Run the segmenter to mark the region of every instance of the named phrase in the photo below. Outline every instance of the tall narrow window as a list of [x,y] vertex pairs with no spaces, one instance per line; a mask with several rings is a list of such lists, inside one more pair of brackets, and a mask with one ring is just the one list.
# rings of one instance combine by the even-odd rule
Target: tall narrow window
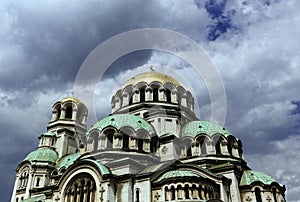
[[129,96],[129,104],[130,106],[133,102],[133,95],[131,93]]
[[189,186],[187,185],[185,185],[184,190],[185,195],[185,199],[190,199],[189,192]]
[[40,177],[37,177],[36,182],[36,187],[39,187],[40,183]]
[[107,148],[112,148],[113,146],[113,138],[114,138],[112,133],[109,133],[107,136]]
[[138,139],[138,149],[139,151],[143,151],[143,139]]
[[73,107],[70,106],[66,107],[66,111],[65,118],[73,119],[72,118],[72,108]]
[[169,199],[169,192],[168,187],[165,187],[165,201],[168,201]]
[[158,88],[154,88],[153,91],[153,101],[158,101]]
[[166,92],[166,99],[168,103],[171,103],[171,91],[167,89]]
[[175,200],[175,189],[173,185],[171,188],[171,200]]
[[123,136],[123,149],[129,149],[129,136],[125,134]]
[[191,157],[192,155],[192,150],[191,145],[186,145],[186,147],[187,157]]
[[140,202],[140,190],[138,189],[136,189],[136,202]]
[[145,100],[145,89],[143,88],[144,89],[140,89],[140,102],[144,102]]
[[201,155],[207,154],[205,141],[203,140],[200,141]]
[[255,192],[256,202],[262,202],[261,193],[261,192],[259,188],[255,188]]
[[216,154],[219,155],[221,154],[221,148],[220,141],[217,141],[216,145],[215,146],[216,150]]

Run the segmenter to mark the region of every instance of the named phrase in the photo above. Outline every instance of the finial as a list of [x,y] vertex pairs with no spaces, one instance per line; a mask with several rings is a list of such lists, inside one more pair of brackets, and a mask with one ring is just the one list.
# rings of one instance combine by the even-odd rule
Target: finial
[[75,94],[72,90],[71,92],[71,96],[74,97],[75,97]]
[[154,71],[153,64],[152,66],[151,64],[150,69],[153,73]]

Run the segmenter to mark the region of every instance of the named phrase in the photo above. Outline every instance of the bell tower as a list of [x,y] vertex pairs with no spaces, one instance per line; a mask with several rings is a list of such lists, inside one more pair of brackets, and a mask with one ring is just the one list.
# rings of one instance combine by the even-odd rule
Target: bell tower
[[82,135],[86,133],[86,119],[88,112],[87,108],[77,97],[71,96],[72,97],[67,97],[55,103],[52,108],[52,117],[48,125],[47,131],[56,133],[57,139],[55,144],[55,148],[59,155],[59,157],[69,154],[77,152],[79,150],[79,146],[82,139]]

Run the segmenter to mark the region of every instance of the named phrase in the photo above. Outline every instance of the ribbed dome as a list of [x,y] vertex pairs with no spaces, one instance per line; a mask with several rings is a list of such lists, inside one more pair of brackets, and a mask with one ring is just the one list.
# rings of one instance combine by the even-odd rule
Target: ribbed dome
[[24,160],[25,161],[40,161],[56,163],[57,159],[58,159],[58,155],[53,149],[46,147],[42,147],[28,154]]
[[136,131],[140,129],[144,129],[145,130],[150,134],[156,133],[155,132],[151,125],[146,121],[140,117],[136,116],[132,114],[114,114],[103,119],[96,123],[90,130],[98,129],[100,131],[109,126],[111,126],[117,129],[118,130],[125,126],[133,128]]
[[211,136],[217,133],[224,135],[226,137],[233,135],[223,127],[217,124],[205,121],[203,121],[197,120],[199,121],[193,121],[188,123],[182,128],[181,132],[181,136],[190,136],[194,137],[199,134],[202,133],[204,133],[210,136]]
[[240,183],[240,186],[242,186],[250,185],[254,182],[260,182],[266,185],[269,185],[273,183],[274,182],[276,182],[274,178],[265,174],[264,173],[252,170],[245,170],[243,173]]
[[129,85],[135,86],[137,84],[141,82],[145,82],[148,84],[152,83],[153,82],[159,82],[163,84],[170,83],[171,83],[176,86],[182,86],[182,84],[178,81],[172,77],[162,73],[151,71],[153,72],[149,72],[143,73],[133,77],[126,82],[122,87],[123,88]]

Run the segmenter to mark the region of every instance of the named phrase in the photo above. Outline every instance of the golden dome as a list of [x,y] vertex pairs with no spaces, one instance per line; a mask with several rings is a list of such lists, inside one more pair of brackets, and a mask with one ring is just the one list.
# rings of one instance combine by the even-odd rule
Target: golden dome
[[69,102],[73,102],[77,104],[83,104],[82,101],[81,102],[78,98],[71,96],[69,97],[63,98],[61,101],[61,103],[67,102],[71,101]]
[[133,77],[126,82],[122,87],[123,88],[129,85],[133,85],[134,86],[139,83],[141,82],[145,82],[148,84],[149,84],[155,81],[159,82],[163,84],[167,83],[171,83],[176,86],[182,86],[182,84],[178,81],[172,77],[162,73],[151,71],[153,72],[149,72],[143,73]]

